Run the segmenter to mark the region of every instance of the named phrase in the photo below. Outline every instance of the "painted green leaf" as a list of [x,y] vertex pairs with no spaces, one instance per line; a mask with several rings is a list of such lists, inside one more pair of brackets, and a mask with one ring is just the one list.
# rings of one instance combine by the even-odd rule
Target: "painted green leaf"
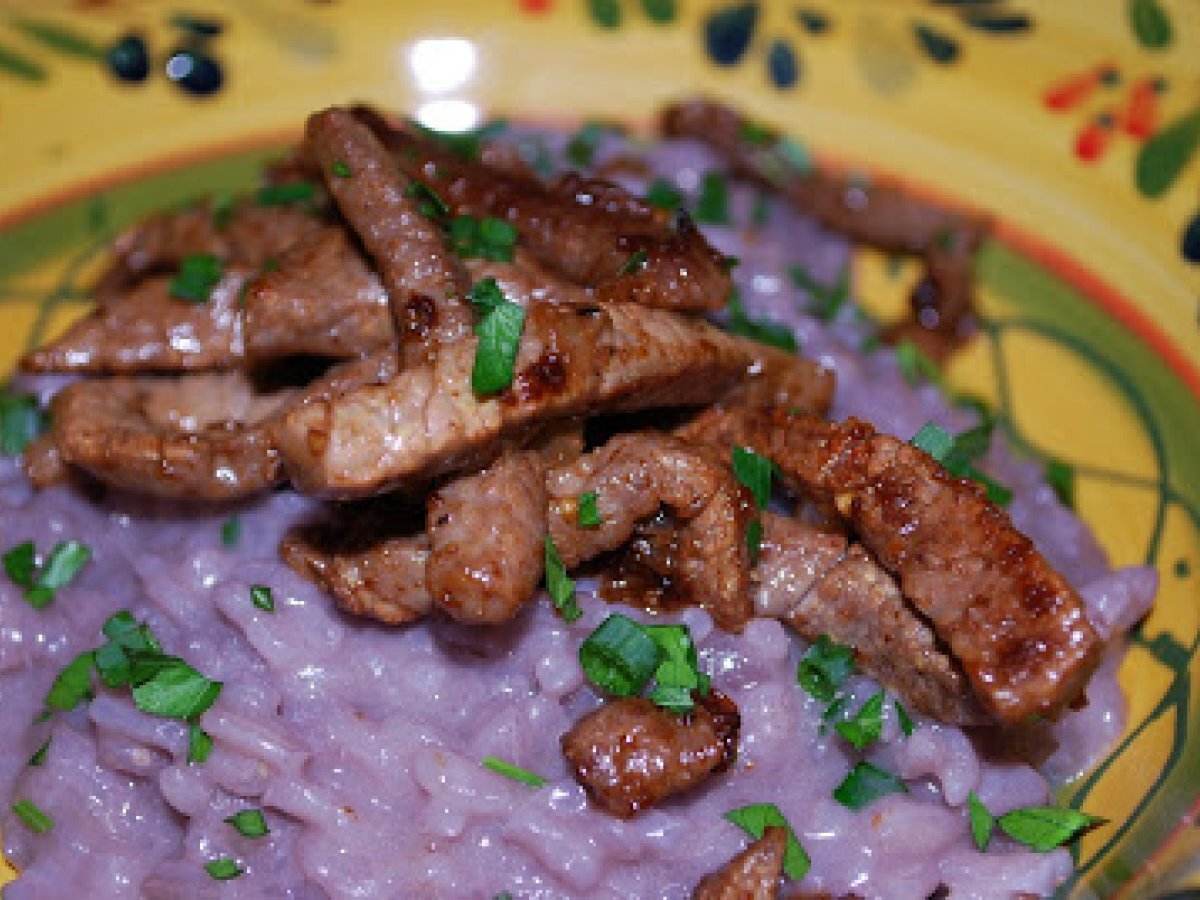
[[1130,26],[1140,44],[1149,49],[1162,49],[1170,45],[1173,39],[1173,29],[1170,19],[1158,0],[1129,0],[1128,11]]
[[934,62],[941,65],[953,63],[959,55],[959,45],[953,38],[925,23],[917,22],[914,26],[914,31],[919,46],[926,56]]
[[588,10],[591,18],[599,26],[612,29],[619,27],[621,23],[621,10],[618,0],[587,0]]
[[0,71],[29,81],[40,82],[47,78],[47,72],[40,64],[4,46],[0,46]]
[[967,12],[963,17],[963,22],[970,27],[983,32],[995,34],[1014,34],[1027,31],[1032,27],[1032,20],[1030,16],[1024,13],[994,13],[985,11]]
[[1138,189],[1145,196],[1155,198],[1165,193],[1173,184],[1200,144],[1200,107],[1160,131],[1144,144],[1137,158],[1135,178]]
[[20,17],[11,19],[10,24],[16,29],[49,48],[63,54],[91,60],[99,60],[104,58],[104,49],[90,39],[67,27],[49,22]]
[[657,23],[670,23],[677,17],[676,0],[642,0],[642,6],[645,16],[650,20]]

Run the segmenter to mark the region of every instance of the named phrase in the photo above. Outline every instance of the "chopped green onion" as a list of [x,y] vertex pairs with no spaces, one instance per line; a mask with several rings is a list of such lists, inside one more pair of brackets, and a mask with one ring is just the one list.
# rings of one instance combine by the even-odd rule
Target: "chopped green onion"
[[833,286],[827,286],[816,281],[804,267],[797,265],[789,267],[789,276],[793,283],[809,294],[811,301],[808,310],[813,316],[824,322],[832,322],[850,298],[849,282],[850,272],[848,263],[840,270],[837,281]]
[[591,165],[600,143],[606,133],[618,131],[615,127],[609,124],[595,121],[584,124],[569,141],[565,149],[565,154],[569,162],[576,167],[585,168]]
[[763,535],[763,526],[761,520],[756,518],[752,520],[747,524],[745,538],[750,563],[753,565],[757,564],[761,550],[761,546]]
[[267,206],[282,205],[310,200],[314,197],[316,189],[314,183],[302,181],[282,184],[265,186],[259,189],[256,196],[257,203],[261,206]]
[[977,848],[982,852],[986,850],[995,825],[995,819],[973,791],[968,794],[968,809],[970,825],[973,840]]
[[580,495],[577,506],[577,522],[582,527],[598,527],[604,523],[598,508],[598,494],[593,490]]
[[1001,830],[1017,841],[1040,853],[1048,852],[1073,841],[1087,831],[1108,821],[1077,810],[1053,807],[1028,807],[1010,811],[998,817],[996,821]]
[[29,758],[26,764],[33,767],[39,767],[44,765],[48,756],[48,752],[53,738],[48,737],[40,746]]
[[205,869],[212,879],[219,881],[225,881],[234,879],[244,874],[244,869],[234,860],[230,858],[219,858],[205,863]]
[[261,610],[272,612],[276,609],[272,591],[270,587],[262,585],[253,585],[251,588],[251,599],[254,606]]
[[760,229],[764,227],[768,224],[771,213],[771,205],[769,197],[764,193],[760,192],[755,199],[751,214],[751,224],[755,227]]
[[157,668],[149,679],[135,685],[132,690],[135,705],[144,712],[166,718],[191,719],[200,715],[214,703],[222,690],[222,683],[208,679],[182,660],[164,657],[170,663]]
[[974,465],[974,460],[986,454],[990,441],[992,425],[987,423],[964,432],[956,437],[933,423],[926,423],[909,443],[933,457],[955,478],[968,478],[983,485],[989,500],[999,506],[1006,506],[1011,502],[1012,492]]
[[514,255],[514,249],[518,239],[517,228],[506,221],[491,217],[479,218],[461,214],[448,222],[448,235],[451,247],[456,253],[465,258],[478,257],[493,261],[512,262]]
[[539,788],[546,784],[547,780],[539,775],[495,757],[487,756],[481,762],[482,766],[496,773],[534,788]]
[[444,200],[427,184],[421,181],[413,181],[404,189],[404,197],[418,200],[418,207],[421,214],[427,218],[436,219],[449,215],[450,209]]
[[568,623],[578,620],[582,614],[575,597],[575,583],[567,574],[564,564],[551,536],[546,534],[544,550],[544,561],[547,589],[556,608]]
[[827,707],[822,714],[822,722],[819,728],[819,733],[823,736],[827,731],[830,723],[836,723],[845,720],[844,714],[848,699],[844,696],[837,696]]
[[902,781],[891,774],[867,762],[859,762],[833,792],[833,798],[843,805],[853,810],[861,810],[883,796],[895,793],[907,793],[907,788]]
[[93,651],[87,651],[77,655],[58,675],[52,685],[45,699],[45,704],[50,708],[66,711],[73,709],[81,702],[93,696],[91,684],[91,670],[93,666]]
[[656,178],[649,187],[645,197],[646,202],[658,208],[670,211],[677,209],[683,204],[683,194],[668,180],[661,178]]
[[220,260],[212,254],[200,253],[187,256],[180,261],[178,273],[169,281],[168,289],[171,297],[196,303],[204,303],[210,299],[212,292],[223,276],[223,266]]
[[54,826],[52,819],[31,801],[27,799],[22,799],[13,804],[12,810],[29,829],[37,834],[44,834],[50,832]]
[[660,649],[663,658],[654,672],[655,688],[649,697],[656,705],[678,713],[691,712],[694,706],[692,695],[693,690],[705,696],[710,688],[710,678],[699,670],[698,655],[689,630],[685,625],[646,625],[641,627]]
[[928,381],[944,389],[945,385],[941,371],[937,363],[914,343],[907,340],[898,343],[895,348],[896,356],[903,376],[910,386],[915,386],[923,380]]
[[1070,509],[1075,509],[1075,471],[1073,466],[1059,459],[1049,459],[1045,465],[1044,476],[1061,504]]
[[901,730],[905,737],[909,737],[915,732],[915,722],[900,701],[896,700],[894,703],[894,708],[897,715],[898,723]]
[[759,509],[765,509],[770,502],[772,477],[778,470],[776,464],[770,459],[744,447],[734,446],[732,450],[732,466],[736,479],[751,491]]
[[833,700],[838,689],[854,671],[854,652],[851,647],[835,643],[826,635],[821,635],[800,660],[797,673],[797,680],[806,691],[817,700],[828,702]]
[[86,545],[74,540],[58,543],[54,548],[26,591],[25,598],[36,609],[42,609],[53,600],[56,591],[70,584],[82,567],[91,558],[91,551]]
[[331,166],[331,170],[332,174],[340,178],[348,178],[352,177],[352,170],[348,164],[341,160],[335,160]]
[[797,351],[798,345],[794,334],[787,326],[765,319],[753,319],[748,316],[741,302],[739,293],[735,290],[731,293],[728,305],[729,316],[728,331],[733,334],[744,337],[793,353]]
[[36,397],[29,394],[15,394],[4,390],[0,392],[0,454],[7,456],[19,456],[31,442],[42,433],[47,423],[46,413],[40,408]]
[[510,301],[504,296],[495,279],[490,276],[473,285],[469,298],[481,315],[475,330],[479,338],[472,374],[472,389],[479,394],[491,394],[507,388],[513,380],[515,363],[526,314],[524,308]]
[[260,838],[267,835],[269,831],[263,812],[259,809],[246,809],[223,819],[225,823],[230,824],[241,836],[251,838]]
[[20,587],[29,588],[33,586],[33,579],[37,568],[35,544],[31,541],[26,541],[13,547],[4,554],[2,559],[4,568],[11,581]]
[[618,277],[629,275],[643,268],[648,258],[648,252],[644,249],[640,249],[635,251],[623,265],[618,273]]
[[611,614],[579,647],[579,660],[585,674],[592,683],[607,692],[619,696],[634,696],[640,694],[653,676],[661,661],[661,652],[657,643],[639,623],[621,614]]
[[729,220],[728,203],[728,190],[726,177],[718,172],[707,172],[702,178],[695,213],[696,221],[718,224],[728,224]]
[[476,129],[460,132],[443,132],[428,127],[418,122],[414,123],[423,133],[452,152],[464,159],[475,160],[480,158],[483,148],[487,141],[507,128],[507,121],[500,119],[488,122]]
[[222,544],[227,548],[234,548],[239,542],[241,534],[241,522],[239,517],[233,516],[225,521],[222,525],[220,530]]
[[782,827],[787,830],[788,836],[784,862],[784,871],[791,880],[802,880],[809,870],[811,863],[807,853],[796,837],[792,827],[775,804],[755,804],[728,811],[723,817],[756,839],[760,839],[768,827]]
[[857,750],[861,750],[879,739],[882,733],[882,712],[885,699],[884,691],[880,691],[867,700],[854,715],[845,720],[836,723],[835,730]]
[[213,738],[199,726],[198,722],[188,722],[188,746],[187,763],[192,764],[203,764],[210,756],[213,746]]

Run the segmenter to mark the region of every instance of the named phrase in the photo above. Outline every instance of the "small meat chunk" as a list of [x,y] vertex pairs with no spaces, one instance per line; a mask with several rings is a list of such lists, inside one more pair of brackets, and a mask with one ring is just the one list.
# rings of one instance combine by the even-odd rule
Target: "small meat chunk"
[[740,717],[731,699],[711,690],[706,697],[698,697],[692,713],[680,715],[661,708],[644,698],[626,698],[610,701],[582,717],[561,739],[562,748],[576,779],[599,808],[622,819],[631,817],[673,795],[690,790],[714,774],[728,770],[736,758]]
[[389,624],[404,624],[424,617],[433,606],[426,585],[426,569],[430,553],[427,536],[415,530],[418,521],[409,511],[389,509],[386,505],[363,509],[353,507],[342,510],[331,522],[295,528],[285,536],[280,549],[281,557],[291,568],[320,585],[333,596],[340,607],[349,613]]
[[[551,472],[548,478],[550,533],[568,569],[628,542],[639,522],[655,516],[664,505],[677,525],[671,563],[673,579],[683,595],[709,612],[724,630],[739,631],[754,613],[749,590],[749,552],[745,532],[754,514],[754,504],[748,490],[737,482],[728,464],[704,448],[696,449],[669,435],[648,432],[620,435],[570,465]],[[578,498],[586,493],[595,492],[602,524],[584,527],[578,521]]]
[[427,569],[428,591],[435,603],[455,619],[475,623],[497,623],[513,618],[534,593],[542,576],[547,512],[544,462],[538,449],[505,456],[480,473],[460,477],[435,491],[428,500],[427,527],[431,549]]
[[[379,269],[406,352],[406,361],[422,361],[437,344],[455,342],[470,333],[473,315],[466,297],[469,287],[463,267],[451,252],[439,225],[421,212],[420,200],[410,192],[414,181],[401,172],[389,152],[368,128],[358,122],[345,110],[334,108],[310,116],[306,130],[307,147],[324,174],[327,187]],[[349,176],[337,174],[349,170]]]
[[693,892],[693,900],[774,900],[778,897],[787,847],[788,833],[785,827],[773,826],[765,829],[761,837],[732,859],[721,869],[704,877]]
[[26,372],[74,372],[90,374],[214,370],[236,367],[244,351],[239,296],[251,272],[243,268],[227,269],[206,302],[197,303],[171,296],[169,276],[151,276],[126,293],[101,304],[54,341],[30,353],[20,363]]
[[291,397],[291,390],[261,395],[243,375],[232,373],[159,378],[122,376],[74,382],[56,395],[51,404],[52,434],[61,459],[107,484],[124,489],[166,497],[220,501],[252,496],[282,481],[282,468],[266,424]]
[[343,228],[330,226],[312,234],[282,255],[277,268],[254,279],[246,292],[244,318],[246,355],[257,361],[291,355],[309,355],[333,358],[353,358],[389,345],[395,338],[385,288],[350,235]]

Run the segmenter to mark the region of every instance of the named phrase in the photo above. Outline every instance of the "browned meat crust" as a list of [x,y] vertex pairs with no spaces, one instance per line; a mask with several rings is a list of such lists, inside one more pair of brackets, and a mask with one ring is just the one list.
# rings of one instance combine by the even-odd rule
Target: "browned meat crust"
[[[355,113],[394,151],[397,163],[409,178],[425,182],[441,196],[456,214],[497,217],[518,227],[521,244],[547,266],[584,286],[595,288],[600,299],[630,301],[666,308],[703,311],[723,308],[732,286],[724,256],[714,250],[686,218],[673,227],[668,215],[610,183],[569,173],[548,186],[533,179],[451,155],[416,133],[391,127],[380,115],[366,108],[356,108]],[[645,253],[645,262],[625,272],[635,254]]]
[[426,568],[429,555],[429,541],[424,533],[413,533],[419,524],[407,511],[383,508],[362,509],[353,508],[341,511],[331,522],[292,529],[285,537],[280,548],[281,557],[293,569],[326,589],[347,612],[389,624],[402,624],[422,618],[433,606],[426,586]]
[[[734,171],[779,190],[793,203],[830,228],[873,247],[921,256],[927,271],[912,299],[914,319],[904,333],[924,332],[921,343],[938,355],[968,334],[973,303],[973,257],[989,227],[985,219],[930,204],[894,186],[883,184],[862,185],[818,170],[803,172],[786,164],[778,151],[780,136],[755,125],[730,108],[709,100],[693,99],[665,108],[659,120],[665,135],[703,141],[722,155]],[[747,139],[748,133],[762,134],[754,140]]]
[[22,469],[31,483],[37,488],[45,488],[65,480],[69,471],[60,456],[52,434],[47,433],[39,436],[27,446],[21,457]]
[[473,283],[489,277],[495,279],[505,297],[512,302],[526,308],[537,303],[584,306],[594,303],[593,292],[548,271],[530,254],[518,248],[512,263],[473,258],[463,261]]
[[[702,448],[696,449],[669,435],[650,432],[620,435],[568,466],[552,471],[548,477],[550,534],[568,568],[626,544],[640,521],[655,516],[664,505],[676,522],[669,558],[670,576],[688,600],[708,610],[722,629],[739,632],[753,614],[749,588],[749,554],[745,531],[754,514],[753,497],[735,479],[727,462]],[[595,491],[602,524],[583,527],[578,520],[579,496]]]
[[732,700],[712,690],[707,697],[698,697],[693,713],[681,715],[666,711],[645,698],[627,698],[610,701],[582,717],[561,739],[563,753],[573,769],[576,780],[602,810],[620,818],[628,818],[729,768],[736,758],[740,717]]
[[475,623],[495,623],[511,619],[534,594],[542,576],[547,513],[545,466],[540,451],[532,450],[506,456],[480,473],[459,478],[438,489],[428,499],[427,526],[431,550],[427,567],[428,591],[434,602],[456,620]]
[[494,397],[477,397],[469,384],[477,340],[472,336],[442,349],[433,362],[407,368],[385,382],[339,392],[323,392],[292,408],[275,424],[274,432],[292,480],[305,492],[344,497],[362,496],[487,464],[505,447],[526,440],[547,422],[577,415],[711,402],[744,376],[755,357],[747,342],[728,335],[700,321],[685,319],[661,310],[618,304],[579,309],[541,304],[530,309],[517,358],[514,383]]
[[[393,158],[372,132],[344,110],[333,108],[310,116],[306,130],[307,147],[320,167],[330,193],[376,263],[391,303],[408,361],[421,361],[433,346],[459,340],[470,332],[473,317],[466,297],[469,287],[464,269],[450,250],[439,226],[421,212],[420,201],[409,193],[413,181],[400,171]],[[349,176],[337,174],[348,169]]]
[[228,268],[206,302],[197,303],[172,297],[169,290],[170,276],[149,277],[127,293],[102,303],[57,339],[22,358],[21,367],[28,372],[120,373],[211,370],[233,368],[244,354],[239,295],[251,272],[243,268]]
[[335,358],[351,358],[388,346],[395,338],[385,288],[349,234],[343,228],[330,226],[312,234],[280,256],[278,267],[254,280],[246,292],[244,306],[244,330],[246,355],[255,360],[270,359],[291,355],[311,355]]
[[787,846],[788,829],[778,826],[765,828],[761,838],[755,841],[718,871],[704,877],[693,892],[693,900],[774,900],[778,897]]
[[254,495],[280,482],[283,470],[265,424],[291,396],[289,391],[260,396],[240,373],[187,375],[175,378],[119,377],[74,382],[56,395],[51,405],[52,432],[61,460],[84,470],[106,484],[143,493],[188,499],[227,500]]

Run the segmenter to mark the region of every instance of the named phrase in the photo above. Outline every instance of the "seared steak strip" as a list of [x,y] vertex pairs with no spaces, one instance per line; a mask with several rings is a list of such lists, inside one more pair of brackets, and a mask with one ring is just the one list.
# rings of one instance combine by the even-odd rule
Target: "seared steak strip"
[[734,171],[779,191],[799,208],[815,217],[827,227],[881,250],[914,254],[923,259],[927,272],[912,299],[914,319],[912,330],[922,329],[939,339],[942,347],[951,346],[968,332],[973,304],[972,260],[989,227],[983,219],[937,206],[887,184],[858,185],[849,179],[814,169],[803,171],[785,163],[780,154],[780,136],[748,120],[729,107],[701,98],[666,107],[659,120],[665,136],[695,139],[720,152]]
[[692,895],[693,900],[776,900],[783,871],[788,835],[787,829],[780,826],[773,826],[765,829],[761,838],[751,843],[744,851],[733,858],[721,869],[706,876],[700,881]]
[[464,269],[450,250],[439,225],[421,212],[420,200],[411,195],[412,181],[396,167],[394,158],[367,128],[355,120],[346,110],[334,108],[309,116],[305,138],[310,152],[319,165],[330,193],[378,266],[406,352],[406,361],[419,362],[437,345],[457,341],[470,333],[473,315],[466,297],[469,287]]
[[714,690],[704,697],[695,696],[696,704],[691,713],[680,715],[658,707],[645,698],[626,698],[610,701],[582,717],[561,740],[564,755],[573,768],[576,780],[587,792],[594,803],[604,811],[621,818],[629,818],[675,794],[689,790],[712,775],[729,769],[736,760],[740,717],[732,700]]
[[[639,521],[654,517],[664,505],[677,523],[670,575],[685,596],[708,611],[724,630],[740,631],[753,613],[749,589],[749,554],[745,531],[754,514],[753,497],[735,479],[727,462],[702,448],[696,449],[668,435],[650,432],[620,435],[572,464],[552,471],[548,477],[550,533],[568,569],[627,543]],[[589,527],[578,524],[578,497],[595,491],[602,524]]]
[[427,526],[431,551],[427,566],[428,593],[436,604],[455,619],[475,623],[495,623],[511,619],[534,594],[542,575],[547,513],[545,464],[539,451],[533,450],[505,456],[483,472],[453,480],[430,495],[427,510]]
[[118,377],[75,382],[64,389],[51,402],[52,434],[62,460],[113,486],[158,496],[208,500],[227,500],[252,496],[282,481],[282,470],[266,424],[292,396],[290,390],[261,396],[240,373],[190,375],[172,378]]
[[[582,285],[596,289],[599,300],[627,301],[680,310],[717,310],[726,304],[732,285],[724,256],[713,249],[686,217],[673,226],[667,214],[611,183],[568,173],[550,185],[451,154],[414,130],[393,128],[375,111],[357,107],[354,114],[394,151],[396,162],[408,177],[429,184],[456,214],[497,217],[517,227],[522,245],[547,266]],[[627,272],[636,254],[646,258]]]

